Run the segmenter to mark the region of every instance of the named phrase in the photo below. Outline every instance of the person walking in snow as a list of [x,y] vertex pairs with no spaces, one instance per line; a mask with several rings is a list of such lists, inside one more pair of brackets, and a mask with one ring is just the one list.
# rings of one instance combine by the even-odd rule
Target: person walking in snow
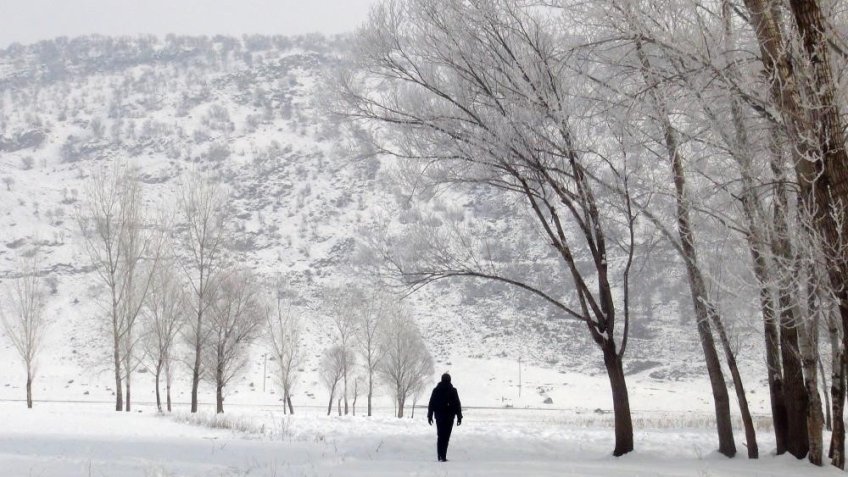
[[431,426],[435,415],[437,427],[437,456],[439,462],[447,462],[446,454],[451,433],[454,422],[454,417],[456,417],[456,425],[460,426],[463,418],[462,414],[461,405],[456,388],[451,385],[451,377],[447,372],[441,376],[441,382],[433,389],[428,407],[428,422]]

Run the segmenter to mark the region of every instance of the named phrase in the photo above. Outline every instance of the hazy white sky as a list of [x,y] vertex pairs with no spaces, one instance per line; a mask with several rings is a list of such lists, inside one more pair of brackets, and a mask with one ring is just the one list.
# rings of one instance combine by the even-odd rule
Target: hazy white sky
[[296,34],[313,32],[334,33],[350,31],[366,19],[370,5],[377,0],[0,0],[0,48],[14,42],[27,43],[58,36],[73,36],[95,33],[110,35],[133,35],[143,33],[162,35],[169,33],[190,34],[224,34],[239,35],[243,33]]

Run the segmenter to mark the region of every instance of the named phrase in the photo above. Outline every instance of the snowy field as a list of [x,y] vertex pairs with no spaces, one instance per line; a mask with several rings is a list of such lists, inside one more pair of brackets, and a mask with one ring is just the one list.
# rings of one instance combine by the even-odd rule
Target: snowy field
[[774,443],[768,432],[759,432],[764,456],[755,462],[744,458],[743,435],[737,435],[741,455],[732,460],[716,454],[714,430],[686,423],[697,423],[691,416],[636,416],[636,452],[621,458],[611,457],[612,435],[607,416],[554,410],[468,409],[462,426],[454,430],[447,463],[435,462],[435,430],[428,426],[420,408],[413,419],[323,416],[319,408],[302,409],[296,416],[283,416],[278,409],[255,406],[234,406],[217,425],[224,428],[210,427],[215,415],[203,412],[193,417],[180,411],[171,416],[159,416],[147,405],[130,414],[111,412],[108,404],[86,403],[40,403],[29,412],[18,402],[0,402],[0,474],[4,477],[31,476],[385,476],[788,476],[844,475],[833,467],[817,468],[791,457],[770,455]]

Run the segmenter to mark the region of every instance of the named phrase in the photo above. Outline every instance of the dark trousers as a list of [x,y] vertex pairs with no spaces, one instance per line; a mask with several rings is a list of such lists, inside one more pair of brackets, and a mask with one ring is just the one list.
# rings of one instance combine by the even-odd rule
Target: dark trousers
[[445,417],[436,416],[437,432],[437,455],[439,460],[446,460],[446,454],[451,433],[454,422],[454,415],[444,416]]

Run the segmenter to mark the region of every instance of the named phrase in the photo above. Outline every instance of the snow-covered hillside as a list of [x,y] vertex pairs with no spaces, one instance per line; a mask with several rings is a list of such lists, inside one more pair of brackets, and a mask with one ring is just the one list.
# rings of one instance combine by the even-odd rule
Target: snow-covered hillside
[[[508,251],[525,243],[506,239],[535,233],[497,207],[497,199],[474,190],[446,207],[444,198],[411,207],[405,192],[393,178],[391,160],[374,156],[356,128],[342,124],[326,108],[326,83],[340,63],[347,37],[253,37],[240,39],[183,37],[122,39],[95,37],[58,40],[0,51],[0,219],[4,234],[0,255],[0,276],[14,277],[17,252],[39,243],[53,290],[47,311],[52,321],[36,387],[36,399],[111,401],[107,342],[97,322],[99,288],[82,247],[74,212],[84,193],[86,179],[94,170],[122,160],[139,166],[150,206],[172,203],[184,176],[197,169],[217,177],[229,188],[237,215],[231,226],[238,234],[231,251],[264,276],[283,274],[311,312],[307,324],[308,359],[293,399],[295,406],[327,404],[315,371],[327,338],[321,315],[321,290],[327,285],[357,282],[369,286],[357,250],[362,238],[388,223],[407,223],[422,220],[417,207],[429,207],[433,213],[458,213],[489,225]],[[436,363],[436,372],[451,370],[470,406],[545,406],[608,410],[611,402],[600,355],[579,324],[566,322],[532,297],[501,286],[459,280],[429,285],[408,298]],[[634,324],[625,367],[633,374],[631,390],[634,409],[711,408],[681,268],[670,258],[640,268],[634,298]],[[227,403],[271,404],[277,401],[272,375],[273,362],[266,362],[264,345],[256,344],[248,372],[230,388]],[[0,370],[0,399],[23,399],[23,376],[10,345],[0,340],[0,361],[10,364]],[[738,350],[751,376],[764,376],[756,338]],[[135,378],[136,400],[152,400],[149,374],[142,372]],[[680,385],[703,390],[701,402],[679,401],[674,392]],[[751,381],[753,407],[760,412],[766,410],[764,383]],[[187,375],[181,367],[174,397],[179,401],[188,400]],[[519,397],[519,358],[523,366]]]

